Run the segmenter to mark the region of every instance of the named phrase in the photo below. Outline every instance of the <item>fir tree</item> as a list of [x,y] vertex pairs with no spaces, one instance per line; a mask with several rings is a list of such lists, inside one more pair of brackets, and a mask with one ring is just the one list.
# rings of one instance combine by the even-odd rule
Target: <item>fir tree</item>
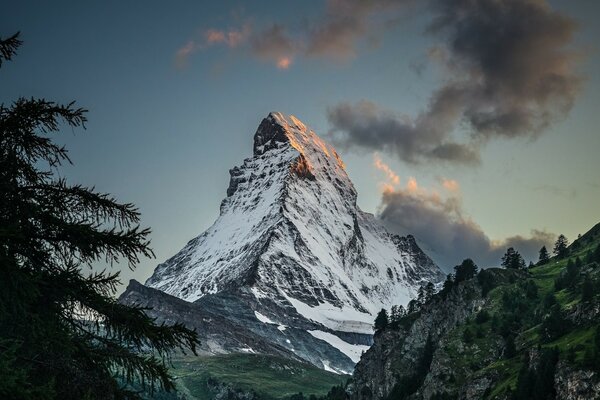
[[549,262],[549,258],[550,260],[549,254],[546,248],[546,246],[543,246],[539,251],[539,256],[538,265],[544,265]]
[[516,354],[516,347],[513,335],[509,335],[506,339],[506,343],[504,353],[504,358],[509,359],[515,356]]
[[388,326],[389,322],[389,320],[388,315],[386,310],[382,308],[381,310],[376,317],[374,324],[374,330],[377,332],[384,330]]
[[588,302],[592,300],[594,296],[594,283],[591,278],[587,275],[586,275],[582,284],[581,290],[582,296],[581,301],[584,302]]
[[508,269],[525,269],[525,262],[519,252],[514,249],[513,247],[508,248],[501,261],[501,266]]
[[[85,127],[87,111],[72,104],[62,105],[42,99],[19,98],[9,106],[0,105],[0,332],[0,374],[2,398],[21,399],[91,399],[140,398],[139,394],[128,389],[122,384],[135,382],[151,389],[158,387],[173,389],[174,385],[167,368],[168,352],[177,347],[195,350],[196,334],[181,325],[157,325],[145,313],[143,308],[121,305],[114,297],[120,274],[107,272],[91,273],[85,269],[98,262],[105,261],[110,265],[123,259],[133,269],[141,256],[153,256],[148,240],[150,230],[139,228],[139,213],[133,204],[119,202],[109,195],[78,185],[71,185],[55,175],[62,163],[70,163],[67,150],[53,142],[50,135],[59,132],[60,126]],[[0,42],[0,62],[11,59],[20,44],[18,34]]]
[[477,274],[478,268],[476,264],[470,259],[465,259],[461,264],[455,267],[455,275],[454,282],[458,283],[459,282],[465,281],[472,278]]
[[567,256],[568,252],[568,241],[566,237],[562,234],[560,234],[556,242],[555,243],[553,251],[555,255],[559,258],[563,258]]

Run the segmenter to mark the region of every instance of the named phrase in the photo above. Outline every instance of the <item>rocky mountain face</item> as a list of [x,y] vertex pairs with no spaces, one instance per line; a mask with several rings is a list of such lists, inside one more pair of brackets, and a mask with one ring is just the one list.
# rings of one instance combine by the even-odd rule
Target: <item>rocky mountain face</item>
[[[231,178],[226,197],[221,204],[219,217],[208,230],[192,240],[176,255],[159,265],[144,286],[133,281],[121,298],[124,302],[155,306],[150,313],[162,320],[182,320],[198,329],[205,351],[214,353],[247,351],[298,357],[322,368],[338,372],[351,372],[355,363],[372,342],[372,323],[379,309],[396,304],[405,304],[415,296],[418,288],[428,282],[440,283],[444,275],[428,256],[423,253],[412,236],[401,237],[387,232],[372,215],[361,211],[356,203],[357,194],[336,151],[295,117],[272,112],[260,125],[254,137],[253,156],[229,171]],[[211,332],[216,321],[223,327],[219,333]]]
[[553,258],[548,263],[524,270],[515,270],[495,268],[485,270],[469,279],[459,282],[446,282],[442,290],[412,312],[404,315],[376,333],[372,347],[361,357],[347,390],[352,400],[417,399],[502,399],[506,400],[535,398],[591,400],[600,398],[600,249],[600,224],[594,228],[594,233],[583,236],[571,246],[569,256],[563,259]]

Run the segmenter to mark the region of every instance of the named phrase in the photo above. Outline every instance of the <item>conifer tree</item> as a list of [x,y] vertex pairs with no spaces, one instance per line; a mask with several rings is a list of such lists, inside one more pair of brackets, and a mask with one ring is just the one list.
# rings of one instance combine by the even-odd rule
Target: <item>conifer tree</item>
[[544,246],[540,249],[539,254],[538,266],[539,265],[543,265],[549,262],[549,254],[546,248],[546,246]]
[[501,265],[505,268],[510,269],[525,269],[525,262],[519,252],[514,249],[513,247],[508,248],[501,261]]
[[553,251],[556,256],[560,258],[564,258],[568,253],[568,241],[566,237],[562,234],[560,234],[556,242],[555,243]]
[[594,296],[594,284],[589,275],[586,275],[582,284],[582,286],[581,290],[582,296],[581,301],[584,302],[588,302],[592,300]]
[[377,332],[383,330],[388,326],[389,322],[389,320],[388,315],[386,310],[382,308],[376,317],[374,324],[374,330]]
[[[63,105],[42,99],[19,98],[8,106],[0,105],[0,378],[0,398],[21,399],[135,399],[141,396],[125,384],[134,382],[150,389],[157,387],[171,389],[175,387],[167,369],[168,353],[173,348],[188,348],[195,352],[196,334],[182,325],[156,325],[140,307],[130,307],[119,303],[114,296],[119,280],[118,272],[90,272],[91,264],[104,261],[110,265],[123,260],[133,269],[141,256],[153,256],[148,239],[150,230],[139,227],[139,213],[133,204],[119,202],[111,196],[80,185],[72,185],[55,174],[62,163],[70,163],[67,150],[53,141],[51,135],[59,133],[61,127],[85,127],[87,111],[72,104]],[[17,34],[0,42],[0,64],[12,58],[21,43]]]
[[470,259],[465,259],[461,264],[455,267],[455,276],[454,280],[456,283],[460,282],[465,281],[472,278],[477,274],[478,268],[476,264]]

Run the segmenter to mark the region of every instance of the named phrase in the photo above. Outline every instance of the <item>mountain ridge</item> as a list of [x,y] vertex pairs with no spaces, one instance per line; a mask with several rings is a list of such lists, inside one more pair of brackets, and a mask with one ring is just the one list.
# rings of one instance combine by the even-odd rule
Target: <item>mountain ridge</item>
[[[421,249],[412,236],[403,237],[389,233],[371,214],[363,212],[356,204],[357,193],[337,152],[297,118],[271,112],[260,124],[254,136],[253,155],[231,170],[227,196],[221,203],[219,217],[205,232],[188,242],[182,250],[156,268],[153,275],[145,282],[147,286],[224,316],[235,326],[244,328],[322,368],[343,373],[350,372],[361,354],[371,342],[373,319],[382,306],[405,304],[415,296],[419,287],[429,282],[439,283],[445,275]],[[134,285],[126,297],[144,302],[144,291]],[[231,351],[241,350],[234,346]]]

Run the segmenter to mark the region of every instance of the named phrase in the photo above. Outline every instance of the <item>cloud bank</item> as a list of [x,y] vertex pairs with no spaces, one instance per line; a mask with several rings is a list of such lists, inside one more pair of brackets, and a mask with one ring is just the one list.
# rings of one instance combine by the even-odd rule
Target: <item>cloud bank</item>
[[463,209],[460,186],[457,181],[445,178],[439,178],[437,187],[430,189],[420,187],[415,178],[409,178],[405,184],[401,185],[400,178],[376,155],[374,166],[385,174],[385,180],[382,184],[382,196],[378,216],[390,230],[402,234],[412,234],[439,265],[447,271],[451,271],[454,265],[458,265],[464,258],[471,258],[481,267],[498,266],[502,256],[508,247],[514,247],[527,260],[537,261],[539,249],[543,246],[550,246],[557,235],[543,231],[533,230],[529,237],[517,235],[498,241],[492,240],[479,225],[466,215]]
[[[427,3],[433,18],[426,32],[440,39],[440,46],[430,51],[430,58],[437,60],[444,68],[445,80],[431,95],[428,106],[418,115],[413,117],[402,116],[368,101],[337,104],[326,111],[332,127],[332,139],[337,145],[389,152],[410,163],[438,161],[465,164],[479,163],[479,147],[492,138],[509,138],[522,137],[534,139],[548,126],[566,116],[572,107],[583,81],[574,68],[581,55],[570,48],[577,25],[573,19],[553,9],[543,0],[432,0]],[[467,140],[457,141],[452,134],[460,127],[466,128],[469,133]]]

